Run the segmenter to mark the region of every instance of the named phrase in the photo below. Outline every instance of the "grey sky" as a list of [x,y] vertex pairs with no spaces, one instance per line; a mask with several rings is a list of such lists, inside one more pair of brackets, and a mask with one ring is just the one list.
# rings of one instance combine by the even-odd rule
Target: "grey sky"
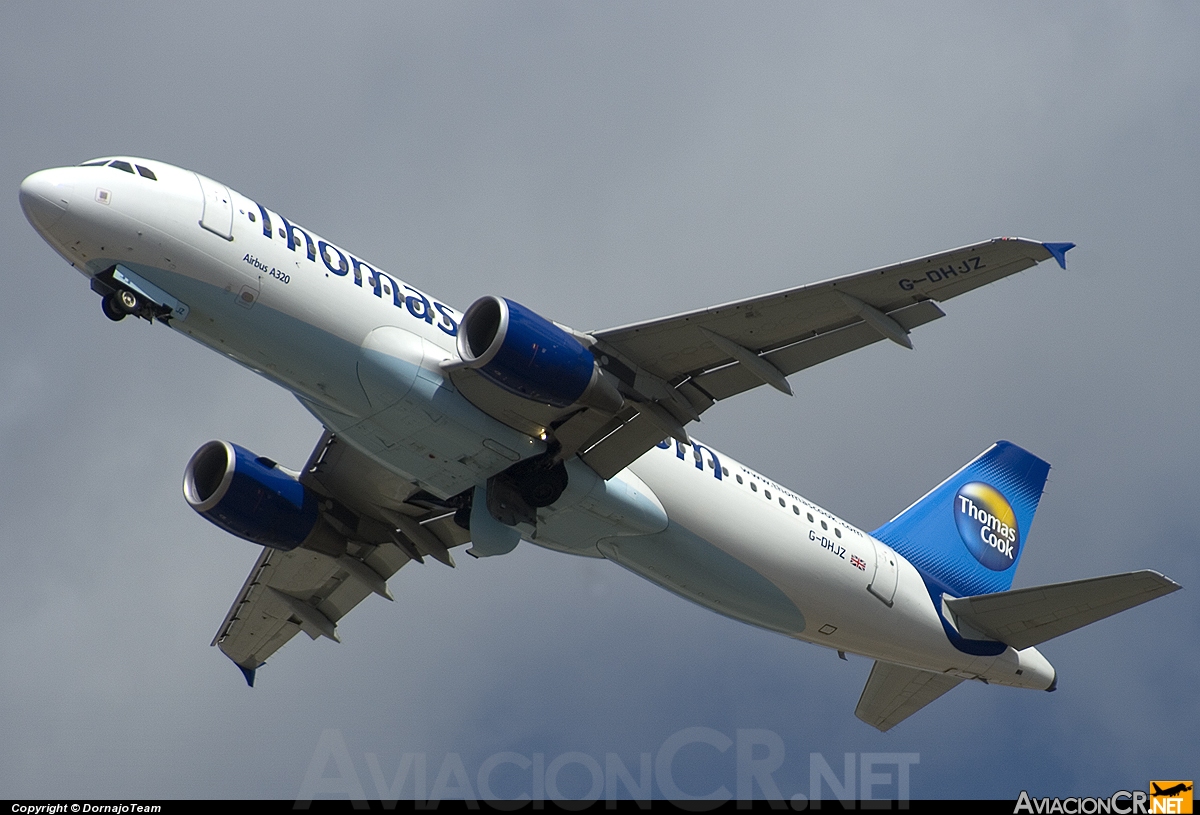
[[[0,11],[1,234],[10,253],[0,308],[0,445],[5,463],[0,584],[0,791],[15,797],[295,796],[324,729],[338,730],[369,793],[368,752],[391,778],[405,753],[426,752],[431,782],[446,753],[459,753],[471,774],[494,752],[619,754],[630,767],[682,727],[767,728],[783,737],[788,759],[775,777],[784,793],[808,792],[808,754],[894,751],[919,753],[914,796],[1099,795],[1196,774],[1199,725],[1195,484],[1200,483],[1196,315],[1200,294],[1193,241],[1200,209],[1200,10],[1189,4],[860,5],[828,4],[82,4],[5,4]],[[1185,584],[1185,591],[1043,646],[1061,679],[1054,695],[966,683],[887,735],[852,718],[870,663],[752,629],[696,608],[612,566],[522,546],[508,557],[404,569],[392,582],[394,605],[371,597],[340,625],[343,645],[297,639],[269,662],[254,690],[209,642],[257,553],[194,515],[179,494],[183,464],[203,441],[225,437],[294,467],[304,461],[320,428],[289,395],[164,327],[106,321],[84,281],[45,246],[20,214],[16,185],[30,171],[116,153],[156,157],[217,178],[462,309],[480,294],[508,295],[563,323],[593,329],[778,289],[1005,234],[1078,242],[1065,272],[1049,264],[947,304],[948,318],[915,332],[913,353],[884,343],[793,377],[794,400],[765,388],[715,407],[695,434],[866,529],[871,530],[998,438],[1014,440],[1054,465],[1016,585],[1021,586],[1152,567]],[[732,757],[696,747],[676,779],[698,792],[734,782]]]

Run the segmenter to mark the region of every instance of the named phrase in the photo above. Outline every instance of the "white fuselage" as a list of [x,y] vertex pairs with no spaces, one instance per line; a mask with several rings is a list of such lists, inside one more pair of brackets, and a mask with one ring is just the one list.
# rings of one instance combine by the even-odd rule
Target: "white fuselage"
[[[152,170],[155,180],[104,166],[56,168],[31,175],[22,186],[22,203],[38,231],[70,263],[90,278],[118,263],[187,306],[186,317],[171,319],[170,326],[285,387],[339,437],[434,495],[448,498],[545,449],[544,442],[499,422],[469,403],[441,373],[440,362],[454,358],[459,312],[216,182],[159,161],[129,160]],[[578,459],[569,461],[570,485],[558,501],[538,511],[538,528],[527,537],[538,545],[585,556],[605,557],[688,599],[731,617],[825,646],[917,668],[1041,690],[1053,683],[1054,671],[1035,648],[977,657],[957,649],[947,637],[945,620],[916,568],[883,543],[717,451],[667,440],[606,483]]]

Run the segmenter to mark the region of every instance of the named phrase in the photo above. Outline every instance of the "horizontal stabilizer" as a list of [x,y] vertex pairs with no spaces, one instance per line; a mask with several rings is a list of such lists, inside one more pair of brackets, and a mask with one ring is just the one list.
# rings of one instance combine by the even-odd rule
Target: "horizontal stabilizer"
[[979,632],[1019,650],[1030,647],[1180,589],[1180,585],[1157,572],[1145,570],[1134,572],[956,599],[946,598],[945,602],[960,624],[964,623]]
[[887,731],[958,685],[964,680],[960,677],[926,671],[876,660],[855,711],[856,717],[881,731]]

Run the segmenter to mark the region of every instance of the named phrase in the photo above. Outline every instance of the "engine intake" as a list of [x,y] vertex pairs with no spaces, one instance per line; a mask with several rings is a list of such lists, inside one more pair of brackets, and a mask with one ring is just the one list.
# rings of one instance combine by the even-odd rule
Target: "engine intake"
[[210,441],[198,449],[186,466],[183,485],[185,498],[191,507],[208,520],[233,535],[267,547],[288,551],[300,546],[311,534],[319,516],[317,497],[273,461],[255,454],[237,445],[222,441]]
[[457,349],[465,367],[473,368],[494,384],[521,397],[560,408],[578,404],[614,413],[622,407],[623,397],[586,347],[566,331],[515,301],[488,295],[474,302],[463,315],[457,338]]

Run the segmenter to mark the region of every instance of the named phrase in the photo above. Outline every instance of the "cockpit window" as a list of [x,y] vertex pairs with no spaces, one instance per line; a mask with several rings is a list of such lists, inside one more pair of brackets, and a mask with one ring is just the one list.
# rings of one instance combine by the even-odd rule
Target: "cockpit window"
[[122,160],[117,160],[110,162],[109,166],[133,174],[134,172],[133,168],[130,163]]
[[135,165],[138,172],[141,176],[151,180],[157,180],[156,175],[149,169],[141,165]]
[[106,160],[101,160],[97,161],[93,161],[89,162],[79,165],[84,167],[99,166],[107,165],[108,161]]

